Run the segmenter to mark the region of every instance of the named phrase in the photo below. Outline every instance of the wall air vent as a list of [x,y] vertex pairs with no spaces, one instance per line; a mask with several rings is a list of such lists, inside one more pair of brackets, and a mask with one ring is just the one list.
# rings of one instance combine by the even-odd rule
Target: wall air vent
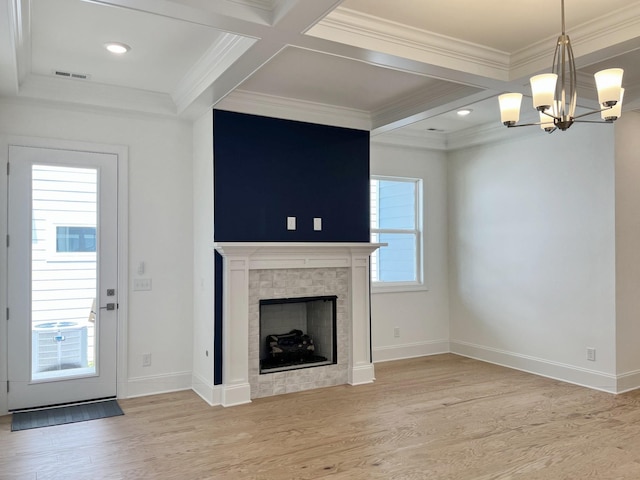
[[92,75],[86,74],[76,73],[61,71],[63,70],[53,70],[53,74],[58,77],[67,78],[77,79],[82,80],[90,80],[91,76]]

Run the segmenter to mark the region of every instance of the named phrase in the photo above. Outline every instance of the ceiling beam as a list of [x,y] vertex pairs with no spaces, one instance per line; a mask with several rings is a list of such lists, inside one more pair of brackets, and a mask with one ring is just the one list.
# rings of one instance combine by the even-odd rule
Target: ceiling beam
[[409,114],[394,121],[382,122],[378,125],[374,125],[371,131],[371,137],[395,130],[412,124],[421,121],[446,113],[466,107],[473,104],[487,99],[496,96],[497,92],[492,90],[481,90],[461,97],[458,95],[452,95],[439,104],[430,106],[422,105],[416,108],[415,113]]

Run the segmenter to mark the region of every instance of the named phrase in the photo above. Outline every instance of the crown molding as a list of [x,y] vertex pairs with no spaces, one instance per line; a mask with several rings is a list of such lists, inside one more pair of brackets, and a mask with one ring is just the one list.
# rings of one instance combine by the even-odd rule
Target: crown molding
[[[294,7],[298,4],[303,5],[305,0],[218,0],[214,1],[210,0],[181,0],[175,3],[185,4],[193,8],[205,11],[217,15],[236,19],[256,25],[267,26],[273,26],[289,12]],[[227,30],[221,27],[221,30],[247,33],[248,31],[258,32],[249,27],[249,30],[245,29],[241,30]],[[84,0],[87,1],[108,1],[106,0]],[[133,0],[119,0],[120,2]]]
[[412,148],[443,151],[447,152],[493,143],[519,140],[525,137],[542,134],[537,128],[508,129],[499,124],[482,125],[451,133],[443,133],[407,129],[403,129],[372,136],[371,144],[408,148]]
[[227,110],[236,112],[322,124],[371,131],[371,121],[368,113],[360,110],[351,109],[312,102],[239,90],[235,90],[214,106],[215,109]]
[[416,93],[407,96],[400,100],[387,105],[377,110],[372,113],[372,121],[374,129],[409,117],[415,114],[435,108],[447,104],[460,98],[465,98],[482,91],[480,89],[450,82],[442,82],[428,87]]
[[183,112],[219,77],[255,43],[256,39],[225,33],[220,36],[180,81],[172,97],[179,114]]
[[172,115],[166,115],[154,113],[147,113],[135,109],[131,110],[126,110],[119,108],[96,106],[97,105],[74,104],[52,100],[27,97],[12,96],[10,97],[0,97],[0,109],[11,106],[15,106],[21,108],[49,109],[59,112],[73,112],[112,117],[117,118],[138,119],[148,121],[174,122],[189,126],[192,124],[192,120]]
[[[578,67],[582,56],[633,40],[638,37],[637,33],[640,29],[640,1],[583,24],[567,29],[574,51]],[[529,76],[541,71],[550,70],[553,57],[553,52],[560,30],[558,30],[558,35],[551,36],[516,52],[511,55],[511,70],[510,79],[517,79]]]
[[376,51],[381,51],[411,59],[460,71],[469,72],[500,80],[508,80],[510,59],[508,53],[477,44],[419,29],[342,7],[338,7],[309,31],[311,35]]
[[[339,7],[309,31],[312,35],[335,40],[339,42],[406,57],[411,59],[458,70],[476,73],[500,80],[508,81],[520,79],[550,68],[553,50],[558,35],[550,36],[511,54],[484,46],[437,34],[376,17],[342,7]],[[622,44],[635,39],[640,28],[640,1],[588,22],[568,29],[577,59],[604,48]]]
[[277,4],[282,2],[279,0],[227,0],[228,2],[239,4],[247,7],[259,9],[271,12],[275,10]]
[[403,129],[385,133],[379,135],[371,136],[371,145],[379,145],[399,147],[445,151],[448,149],[445,133],[433,132],[418,130]]
[[[557,131],[551,134],[544,132],[537,126],[523,126],[523,128],[507,128],[498,123],[487,124],[452,133],[447,136],[447,150],[451,151],[475,147],[482,145],[521,141],[526,138],[538,137],[543,138],[548,135],[563,135],[564,132]],[[602,125],[609,128],[615,128],[614,125],[608,124],[603,122]],[[575,124],[571,130],[580,129],[580,124]]]
[[402,129],[371,136],[371,144],[442,151],[450,151],[464,149],[492,143],[515,141],[535,135],[543,135],[539,128],[509,129],[498,122],[494,123],[481,125],[450,133],[425,131],[416,129]]
[[173,3],[179,3],[193,8],[195,13],[199,10],[219,16],[232,18],[258,25],[267,26],[272,25],[276,10],[282,0],[219,0],[215,1],[207,0],[181,0],[178,2],[173,1]]
[[32,74],[27,77],[20,87],[19,97],[38,99],[56,102],[62,102],[73,105],[80,105],[101,107],[113,110],[134,111],[148,114],[175,117],[177,116],[175,105],[168,94],[102,84],[83,80],[63,79]]
[[447,147],[448,151],[464,149],[481,145],[515,141],[534,136],[549,135],[536,126],[532,126],[521,128],[508,128],[501,124],[498,117],[496,122],[466,129],[451,133],[447,135]]

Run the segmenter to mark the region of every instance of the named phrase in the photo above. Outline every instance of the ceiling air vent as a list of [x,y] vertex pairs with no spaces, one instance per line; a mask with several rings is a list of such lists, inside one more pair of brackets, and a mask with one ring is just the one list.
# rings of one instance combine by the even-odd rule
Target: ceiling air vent
[[63,70],[54,70],[53,73],[56,76],[64,78],[69,78],[83,80],[89,80],[92,76],[88,74],[75,73],[62,71]]

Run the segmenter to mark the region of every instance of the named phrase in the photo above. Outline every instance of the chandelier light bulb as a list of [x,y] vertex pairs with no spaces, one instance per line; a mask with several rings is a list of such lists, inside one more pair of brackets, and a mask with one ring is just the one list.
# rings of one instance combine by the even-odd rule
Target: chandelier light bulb
[[531,77],[530,81],[532,93],[533,105],[537,110],[541,111],[545,110],[554,105],[554,98],[558,76],[557,74],[550,73],[548,74],[542,74]]
[[541,110],[539,111],[540,127],[541,129],[547,132],[549,132],[554,129],[555,129],[554,118],[544,113],[546,111]]
[[621,87],[620,92],[620,96],[617,102],[614,106],[609,109],[605,109],[601,111],[601,118],[606,121],[615,121],[621,116],[622,112],[622,105],[624,94],[625,89]]
[[624,71],[620,68],[612,68],[596,72],[594,76],[598,93],[598,100],[601,105],[606,106],[614,106],[620,97],[622,79]]
[[509,93],[498,96],[501,114],[501,120],[504,125],[515,125],[519,120],[521,103],[523,95],[520,93]]

